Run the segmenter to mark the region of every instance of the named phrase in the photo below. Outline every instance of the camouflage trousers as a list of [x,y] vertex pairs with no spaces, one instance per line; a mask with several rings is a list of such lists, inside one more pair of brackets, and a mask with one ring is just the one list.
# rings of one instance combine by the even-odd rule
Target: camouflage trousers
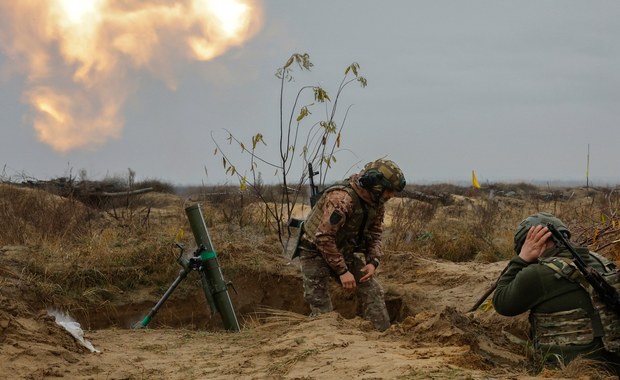
[[[331,277],[338,278],[318,251],[300,250],[300,262],[303,275],[304,299],[309,304],[312,316],[332,311],[333,307],[329,291],[329,282]],[[356,255],[347,261],[347,265],[357,281],[357,285],[355,289],[357,300],[362,309],[363,317],[371,322],[377,330],[383,331],[389,328],[390,320],[384,298],[384,292],[380,284],[373,278],[363,283],[358,282],[363,275],[361,270],[365,265],[365,260],[363,254]]]

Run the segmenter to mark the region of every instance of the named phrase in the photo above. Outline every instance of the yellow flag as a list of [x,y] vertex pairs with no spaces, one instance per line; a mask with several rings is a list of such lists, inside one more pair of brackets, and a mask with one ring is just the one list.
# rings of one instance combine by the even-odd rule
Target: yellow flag
[[479,189],[480,187],[480,185],[476,177],[474,170],[472,170],[472,186],[475,188]]

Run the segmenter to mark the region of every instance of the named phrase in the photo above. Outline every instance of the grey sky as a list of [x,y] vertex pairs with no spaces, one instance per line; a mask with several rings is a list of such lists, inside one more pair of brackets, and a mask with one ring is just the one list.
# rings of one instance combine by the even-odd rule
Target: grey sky
[[[137,179],[156,178],[182,184],[236,182],[224,173],[220,156],[215,156],[211,133],[224,144],[226,127],[246,142],[256,132],[263,133],[274,158],[277,145],[279,83],[273,73],[293,52],[307,52],[315,66],[310,73],[295,72],[296,82],[288,87],[290,96],[298,85],[317,85],[334,92],[350,62],[358,62],[369,86],[364,89],[349,86],[342,98],[343,105],[353,104],[344,129],[342,143],[347,150],[338,154],[338,162],[328,177],[334,181],[374,158],[386,156],[401,165],[409,183],[433,181],[469,181],[473,168],[480,182],[585,180],[587,148],[590,143],[590,181],[599,185],[620,183],[620,128],[615,125],[620,118],[620,2],[551,0],[511,1],[412,1],[263,1],[263,27],[253,38],[212,61],[187,64],[175,68],[176,92],[146,71],[132,71],[133,88],[122,108],[125,124],[119,139],[111,139],[96,150],[78,149],[62,154],[36,139],[27,105],[23,104],[24,76],[16,72],[4,51],[0,53],[0,165],[6,165],[5,175],[15,176],[22,172],[42,180],[85,169],[91,178],[100,179],[107,175],[124,175],[129,167],[137,173]],[[233,149],[230,153],[242,171],[248,162]],[[264,167],[263,178],[269,182],[273,170]]]

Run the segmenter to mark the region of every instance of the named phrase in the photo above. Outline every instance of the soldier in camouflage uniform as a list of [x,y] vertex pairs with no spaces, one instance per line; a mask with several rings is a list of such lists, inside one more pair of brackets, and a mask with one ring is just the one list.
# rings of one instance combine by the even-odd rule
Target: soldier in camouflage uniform
[[[570,252],[562,245],[557,243],[546,226],[550,223],[569,240],[570,232],[560,220],[549,213],[541,212],[527,218],[521,222],[515,235],[515,251],[517,255],[512,259],[499,279],[493,300],[494,307],[499,314],[507,316],[515,316],[529,310],[532,340],[537,351],[549,364],[566,363],[581,355],[601,362],[620,375],[620,317],[604,305],[572,262],[573,258]],[[611,285],[620,290],[619,274],[612,262],[585,248],[576,247],[575,249],[586,265],[601,273]]]
[[310,306],[312,316],[332,311],[333,307],[328,289],[329,277],[335,277],[346,291],[355,291],[365,319],[371,321],[377,330],[383,331],[390,327],[390,319],[385,305],[383,289],[374,277],[382,255],[381,240],[384,211],[384,203],[405,187],[405,178],[399,167],[393,161],[380,159],[367,164],[361,172],[352,176],[342,183],[331,186],[324,190],[320,198],[303,225],[303,231],[299,244],[299,256],[303,275],[304,297]]

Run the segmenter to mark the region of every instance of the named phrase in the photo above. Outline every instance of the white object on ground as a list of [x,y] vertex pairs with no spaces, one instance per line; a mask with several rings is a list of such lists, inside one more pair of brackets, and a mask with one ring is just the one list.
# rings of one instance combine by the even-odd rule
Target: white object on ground
[[100,353],[100,350],[95,349],[91,342],[85,339],[84,340],[83,331],[81,328],[81,325],[66,313],[57,310],[51,309],[47,309],[48,315],[55,316],[55,322],[62,327],[67,331],[82,345],[88,349],[92,352]]

